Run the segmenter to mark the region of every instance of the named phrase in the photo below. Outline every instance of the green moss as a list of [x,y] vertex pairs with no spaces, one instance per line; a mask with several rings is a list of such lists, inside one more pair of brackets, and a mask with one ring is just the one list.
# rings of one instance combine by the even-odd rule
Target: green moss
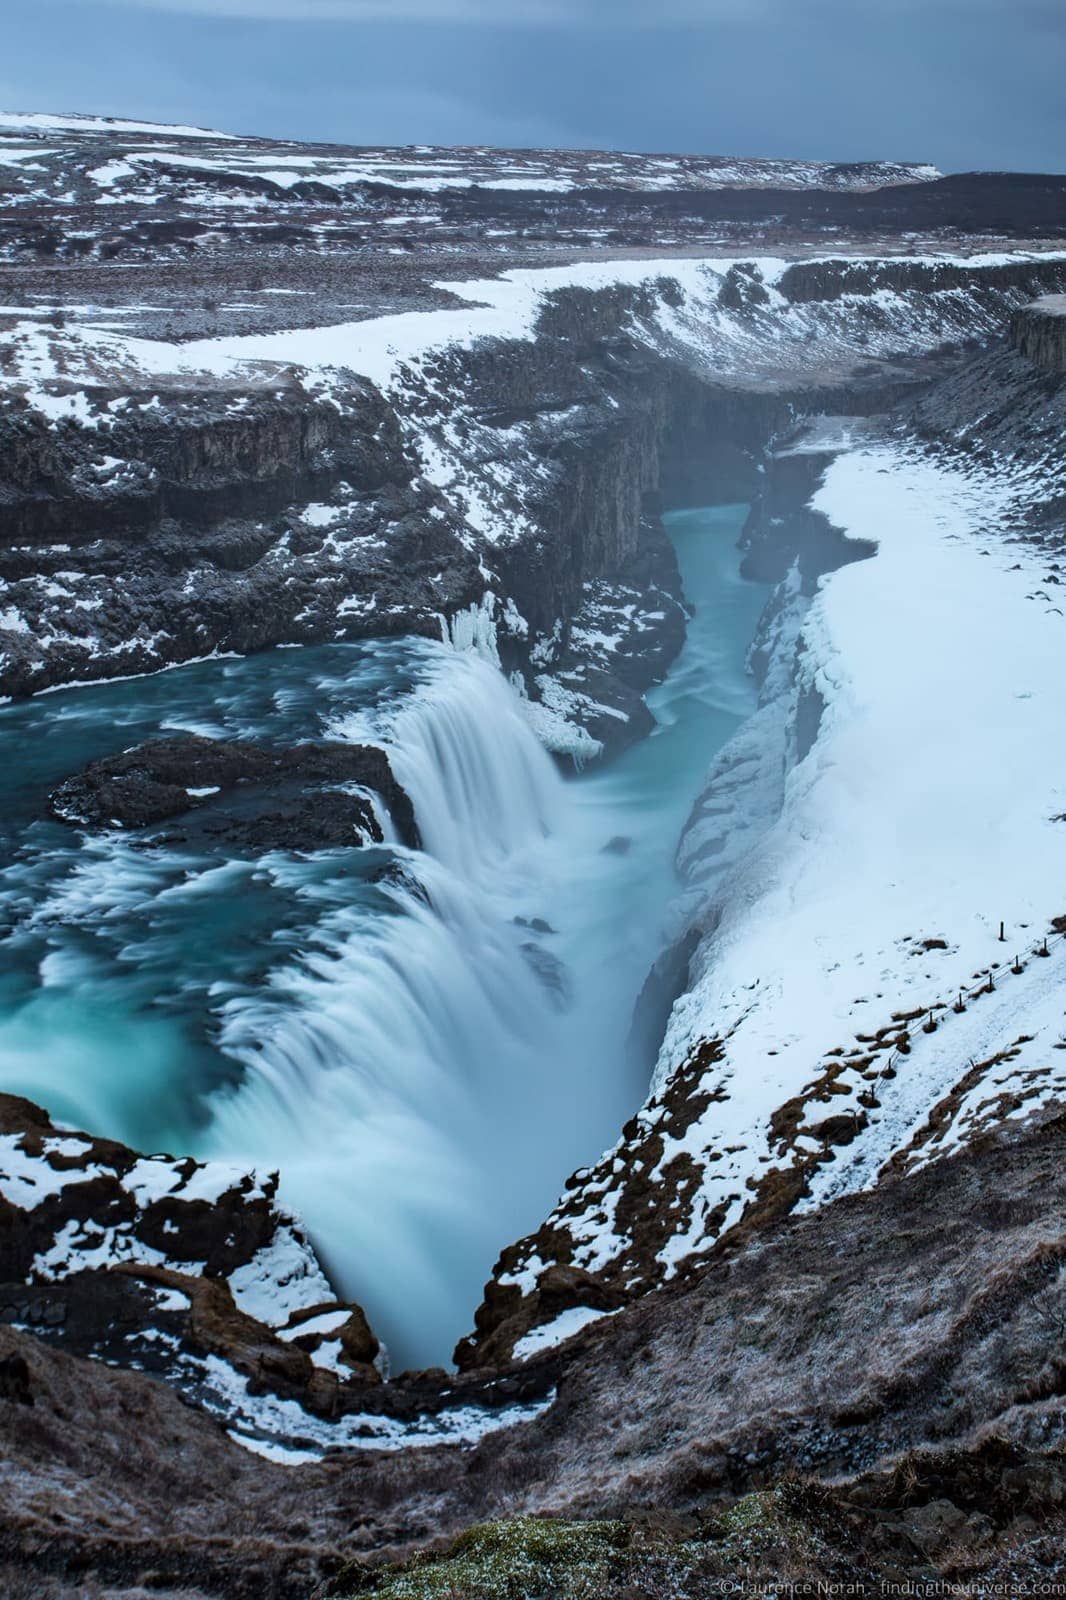
[[707,1530],[710,1537],[750,1545],[754,1542],[781,1542],[803,1545],[809,1544],[809,1531],[795,1502],[795,1495],[787,1489],[777,1488],[771,1490],[750,1493],[710,1523]]
[[535,1517],[487,1524],[467,1530],[444,1554],[420,1556],[400,1567],[376,1569],[353,1565],[329,1591],[340,1600],[373,1595],[374,1600],[611,1600],[640,1594],[642,1600],[708,1600],[723,1593],[723,1583],[753,1582],[772,1587],[784,1578],[802,1580],[837,1571],[837,1557],[815,1527],[822,1492],[803,1485],[783,1484],[772,1490],[751,1493],[718,1516],[667,1521],[644,1517],[632,1525],[618,1522],[576,1523]]
[[527,1518],[475,1527],[460,1536],[446,1555],[421,1557],[404,1567],[348,1573],[348,1587],[336,1587],[337,1595],[373,1594],[383,1600],[538,1600],[539,1596],[563,1597],[567,1600],[593,1600],[602,1593],[614,1561],[628,1546],[631,1532],[624,1524],[607,1522],[572,1523],[538,1518]]

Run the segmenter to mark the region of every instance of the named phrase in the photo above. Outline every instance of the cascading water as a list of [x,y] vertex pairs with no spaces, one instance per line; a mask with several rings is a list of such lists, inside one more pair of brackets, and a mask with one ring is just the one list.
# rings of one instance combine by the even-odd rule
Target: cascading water
[[386,883],[389,913],[357,906],[334,911],[317,925],[314,946],[273,971],[262,991],[227,1003],[219,1042],[246,1069],[237,1087],[215,1099],[208,1153],[240,1151],[284,1166],[286,1191],[314,1220],[336,1274],[406,1358],[436,1360],[463,1331],[504,1227],[522,1228],[539,1189],[537,1148],[553,1142],[552,1124],[569,1095],[566,1065],[548,1042],[562,1031],[553,998],[529,959],[530,936],[513,918],[539,908],[549,865],[547,842],[566,808],[566,786],[520,716],[517,699],[499,672],[476,656],[440,648],[418,693],[377,715],[348,714],[330,724],[330,736],[385,739],[397,775],[414,802],[425,851],[396,851],[395,880]]
[[[415,640],[285,651],[63,694],[0,713],[9,750],[0,906],[8,928],[0,977],[0,1086],[42,1100],[58,1117],[149,1149],[168,1148],[281,1168],[283,1196],[302,1210],[340,1290],[363,1304],[400,1364],[440,1364],[466,1329],[497,1251],[543,1218],[569,1172],[596,1156],[643,1096],[649,1066],[629,1046],[633,1003],[658,952],[673,886],[673,850],[707,763],[753,704],[743,660],[764,594],[739,579],[734,545],[742,511],[724,508],[672,519],[688,593],[698,606],[683,656],[650,700],[660,729],[608,767],[566,781],[534,739],[513,689],[477,648],[485,631],[477,617],[447,645]],[[72,769],[115,748],[117,722],[124,745],[176,727],[290,743],[309,734],[383,743],[416,811],[424,849],[396,846],[234,860],[196,839],[148,848],[117,834],[86,840],[40,818],[42,793]]]
[[424,844],[431,855],[473,879],[491,876],[497,866],[543,840],[557,825],[565,803],[565,786],[552,761],[530,732],[514,692],[498,671],[472,649],[460,654],[444,653],[420,694],[376,715],[359,714],[336,719],[327,731],[356,741],[377,738],[388,744],[396,774],[414,803]]

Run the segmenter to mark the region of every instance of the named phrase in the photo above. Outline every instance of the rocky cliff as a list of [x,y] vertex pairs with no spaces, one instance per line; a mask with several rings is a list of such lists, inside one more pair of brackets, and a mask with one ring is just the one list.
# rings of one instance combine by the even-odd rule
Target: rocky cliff
[[1011,342],[1020,353],[1036,365],[1048,371],[1061,373],[1066,370],[1066,295],[1046,295],[1016,312],[1011,325]]
[[[255,1458],[157,1381],[73,1358],[16,1330],[0,1330],[0,1572],[14,1594],[25,1580],[53,1600],[72,1600],[87,1580],[113,1590],[145,1584],[198,1596],[304,1600],[323,1579],[345,1596],[395,1579],[380,1563],[492,1519],[532,1516],[578,1521],[538,1523],[546,1538],[557,1528],[562,1554],[541,1544],[535,1576],[566,1596],[614,1594],[610,1572],[632,1571],[642,1593],[673,1595],[684,1579],[700,1594],[743,1575],[780,1581],[782,1571],[855,1582],[1034,1581],[1060,1571],[1062,1530],[1061,1226],[1062,1128],[1056,1121],[1000,1129],[951,1162],[777,1226],[709,1264],[691,1283],[658,1294],[572,1340],[554,1404],[538,1418],[475,1445],[395,1454],[357,1448],[299,1468]],[[419,1562],[395,1591],[436,1593],[455,1576],[492,1595],[525,1578],[520,1531],[500,1526],[492,1566],[471,1574]],[[596,1539],[592,1519],[615,1519],[611,1570],[587,1572],[567,1538]]]

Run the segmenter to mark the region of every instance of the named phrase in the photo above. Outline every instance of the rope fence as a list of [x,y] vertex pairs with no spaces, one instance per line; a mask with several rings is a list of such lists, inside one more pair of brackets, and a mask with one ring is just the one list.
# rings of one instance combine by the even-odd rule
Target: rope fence
[[[921,1031],[928,1034],[938,1031],[940,1024],[952,1014],[959,1015],[965,1013],[968,1005],[983,996],[996,992],[995,975],[1021,975],[1025,971],[1030,960],[1050,958],[1052,952],[1048,941],[1057,934],[1066,941],[1066,927],[1056,927],[1051,934],[1046,933],[1021,955],[1015,954],[1009,967],[993,962],[979,985],[971,989],[964,987],[960,989],[954,1002],[939,1001],[928,1009],[923,1008],[901,1022],[901,1033],[885,1065],[877,1075],[878,1080],[894,1075],[898,1060],[910,1050],[911,1025],[924,1015]],[[999,939],[1006,943],[1004,925],[1001,921]]]

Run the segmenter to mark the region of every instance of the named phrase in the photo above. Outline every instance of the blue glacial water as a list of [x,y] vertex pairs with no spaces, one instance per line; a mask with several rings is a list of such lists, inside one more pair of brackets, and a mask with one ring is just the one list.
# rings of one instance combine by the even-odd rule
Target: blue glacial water
[[[740,578],[736,542],[745,507],[713,507],[668,518],[694,614],[683,654],[649,700],[658,729],[605,768],[564,777],[533,738],[511,686],[481,657],[418,639],[272,651],[249,659],[212,661],[129,682],[63,691],[0,710],[0,1087],[43,1103],[57,1120],[121,1139],[142,1150],[193,1154],[281,1169],[283,1199],[301,1211],[340,1290],[363,1304],[400,1365],[441,1364],[464,1332],[499,1249],[541,1222],[571,1170],[596,1158],[644,1096],[650,1064],[629,1041],[634,1002],[663,942],[678,838],[710,761],[755,705],[744,659],[767,591]],[[383,742],[415,805],[424,849],[394,845],[240,859],[218,844],[152,845],[116,831],[92,838],[43,817],[48,790],[93,759],[177,730],[282,743],[329,737]]]

